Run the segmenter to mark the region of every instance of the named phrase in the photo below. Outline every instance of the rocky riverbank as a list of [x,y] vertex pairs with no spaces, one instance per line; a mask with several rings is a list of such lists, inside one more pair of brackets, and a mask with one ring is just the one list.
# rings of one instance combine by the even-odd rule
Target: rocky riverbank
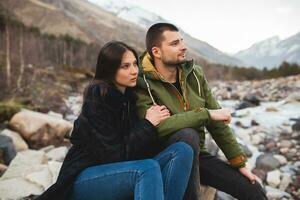
[[219,100],[242,100],[247,99],[250,95],[254,96],[264,102],[272,101],[272,102],[276,101],[280,101],[284,99],[289,100],[285,98],[291,95],[289,98],[292,100],[296,98],[300,101],[300,75],[295,76],[286,77],[274,79],[270,79],[259,81],[256,80],[252,81],[215,81],[211,82],[211,87],[214,94]]
[[[280,200],[285,199],[298,200],[300,195],[300,76],[260,81],[230,82],[215,82],[212,86],[213,92],[220,100],[223,107],[229,107],[233,110],[231,126],[248,156],[248,167],[255,173],[266,190],[269,199]],[[18,112],[6,123],[1,125],[2,129],[0,135],[0,199],[21,199],[27,196],[38,195],[51,185],[56,179],[63,160],[70,145],[68,137],[71,130],[73,122],[80,111],[82,96],[76,94],[66,99],[65,104],[72,112],[64,115],[52,112],[42,113],[26,110]],[[217,192],[215,199],[225,200],[233,198],[221,192]],[[208,195],[214,196],[215,191],[211,190]],[[216,147],[211,150],[217,152]],[[220,150],[218,154],[222,157]]]
[[[288,102],[284,100],[279,102],[265,102],[260,104],[260,106],[253,107],[237,110],[233,113],[232,125],[231,126],[239,140],[240,143],[249,157],[248,167],[259,177],[261,182],[265,187],[269,199],[299,199],[300,193],[300,101]],[[235,101],[223,101],[222,104],[227,107],[235,107],[241,102]]]

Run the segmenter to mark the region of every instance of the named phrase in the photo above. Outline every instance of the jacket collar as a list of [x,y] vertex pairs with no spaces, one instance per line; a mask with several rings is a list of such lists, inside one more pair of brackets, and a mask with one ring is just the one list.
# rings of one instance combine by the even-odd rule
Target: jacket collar
[[124,94],[118,90],[115,86],[111,86],[108,90],[106,95],[105,96],[105,100],[106,104],[107,104],[113,108],[115,108],[117,109],[122,107],[128,103],[131,99],[132,95],[132,89],[127,87]]

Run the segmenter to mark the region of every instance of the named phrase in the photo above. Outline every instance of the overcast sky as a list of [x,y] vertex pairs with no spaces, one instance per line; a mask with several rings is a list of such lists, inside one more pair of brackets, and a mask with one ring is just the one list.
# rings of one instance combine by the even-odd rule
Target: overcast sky
[[181,0],[177,1],[173,0],[129,0],[130,2],[149,10],[159,15],[184,29],[188,33],[193,36],[208,43],[222,51],[229,53],[234,53],[240,50],[250,47],[254,43],[278,35],[280,39],[284,39],[300,31],[300,0],[212,0]]

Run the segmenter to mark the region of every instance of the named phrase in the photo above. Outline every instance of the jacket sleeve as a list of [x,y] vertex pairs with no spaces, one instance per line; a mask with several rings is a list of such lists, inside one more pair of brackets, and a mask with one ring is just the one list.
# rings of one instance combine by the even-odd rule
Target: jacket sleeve
[[[182,113],[174,114],[160,123],[156,128],[159,135],[159,137],[163,137],[185,128],[198,127],[207,123],[210,118],[209,114],[207,109],[203,108],[199,108],[193,110]],[[152,106],[153,104],[149,95],[145,89],[139,87],[135,90],[137,98],[137,106],[138,114],[139,118],[144,118],[145,116],[146,110]]]
[[[221,121],[216,121],[210,120],[206,125],[207,129],[223,152],[231,165],[235,167],[244,167],[247,159],[245,155],[237,141],[235,136],[231,128],[223,122]],[[205,98],[205,103],[206,101],[205,107],[208,109],[220,109],[221,107],[217,101],[214,97],[211,90],[208,85],[208,83],[202,71],[199,71],[201,72],[197,74],[202,78],[201,85],[203,90],[203,94]],[[201,70],[200,66],[197,70]]]
[[[96,158],[110,162],[120,161],[125,160],[134,159],[136,155],[147,150],[152,143],[156,140],[156,131],[154,126],[148,121],[144,119],[136,123],[134,127],[131,128],[127,137],[123,136],[119,137],[122,134],[120,129],[116,128],[112,122],[115,119],[112,119],[111,112],[103,102],[95,101],[91,101],[87,100],[84,103],[77,127],[80,133],[83,133],[83,137],[79,138],[79,144],[86,145],[90,153]],[[124,158],[124,154],[127,156]]]

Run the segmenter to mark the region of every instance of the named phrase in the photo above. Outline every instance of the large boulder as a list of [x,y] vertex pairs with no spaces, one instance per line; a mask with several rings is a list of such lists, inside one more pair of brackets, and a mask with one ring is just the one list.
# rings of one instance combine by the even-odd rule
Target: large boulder
[[281,165],[283,165],[287,163],[287,161],[286,157],[285,157],[282,155],[277,154],[279,155],[274,155],[274,159],[275,158],[279,161]]
[[267,181],[268,185],[269,185],[275,188],[280,184],[280,178],[281,174],[279,170],[274,170],[267,173]]
[[61,162],[63,162],[64,159],[66,155],[68,150],[67,147],[63,146],[61,147],[55,148],[46,153],[46,155],[49,160],[53,160]]
[[26,150],[28,149],[28,145],[27,144],[21,136],[16,132],[12,131],[8,129],[6,129],[1,132],[1,135],[3,135],[7,136],[11,138],[15,147],[16,151],[21,151]]
[[291,93],[289,96],[284,99],[287,103],[290,102],[299,102],[300,100],[300,94],[295,92],[296,93]]
[[283,191],[269,186],[264,187],[266,188],[266,191],[268,199],[274,200],[281,199],[291,199],[291,195],[286,192]]
[[256,105],[250,102],[246,101],[242,101],[242,102],[238,104],[235,108],[237,110],[239,110],[251,107],[255,107]]
[[272,154],[266,153],[261,155],[257,158],[256,163],[256,168],[263,169],[265,171],[271,171],[279,167],[280,166],[280,162],[275,158],[274,158]]
[[2,163],[8,165],[11,161],[16,155],[16,151],[12,140],[10,137],[4,135],[0,135],[0,163]]
[[18,152],[17,156],[14,158],[5,173],[0,179],[1,180],[15,178],[19,177],[23,177],[24,175],[25,174],[33,172],[35,168],[40,168],[39,165],[46,164],[48,159],[47,158],[45,154],[45,152],[41,151],[32,150],[28,150],[26,151]]
[[56,161],[48,161],[47,157],[44,151],[26,150],[25,151],[19,152],[0,179],[0,199],[20,199],[32,195],[39,195],[49,187],[56,181],[61,165],[61,163]]
[[295,119],[296,122],[292,125],[292,129],[293,131],[297,131],[300,132],[300,117],[299,119]]
[[287,173],[283,173],[282,175],[282,179],[280,183],[279,188],[280,190],[285,191],[286,189],[292,181],[291,174]]
[[13,116],[9,123],[10,127],[15,130],[22,135],[22,136],[28,143],[31,148],[36,149],[53,144],[54,145],[58,145],[62,143],[64,136],[70,132],[72,128],[72,124],[64,119],[58,118],[41,113],[36,112],[27,110],[23,110]]
[[244,109],[245,108],[259,106],[260,104],[260,100],[257,96],[253,95],[248,95],[244,97],[242,102],[238,105],[236,106],[236,110]]

